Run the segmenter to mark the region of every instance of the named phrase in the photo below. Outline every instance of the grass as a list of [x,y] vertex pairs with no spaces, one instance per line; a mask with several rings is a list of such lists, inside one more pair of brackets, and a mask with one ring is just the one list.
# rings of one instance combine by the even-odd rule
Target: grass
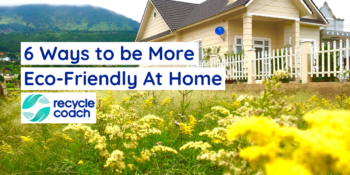
[[22,89],[18,88],[7,88],[7,90],[11,91],[20,90]]
[[[199,150],[186,151],[180,152],[179,149],[182,145],[190,141],[202,141],[211,142],[210,138],[198,135],[203,131],[210,130],[218,126],[217,121],[212,121],[200,122],[205,119],[205,115],[212,112],[211,108],[215,106],[224,106],[233,102],[232,95],[233,91],[229,90],[225,91],[194,91],[185,97],[177,91],[147,91],[145,96],[136,100],[134,104],[121,104],[126,109],[133,108],[136,112],[136,116],[141,118],[150,114],[160,117],[164,122],[161,135],[151,135],[138,141],[137,149],[130,149],[122,148],[124,139],[118,141],[108,140],[108,150],[110,153],[117,148],[122,150],[126,156],[124,162],[135,165],[134,170],[125,167],[124,174],[223,174],[224,168],[214,165],[207,161],[198,161],[196,156],[200,154]],[[0,96],[0,149],[1,147],[1,140],[12,146],[12,151],[6,154],[0,155],[0,174],[113,174],[114,168],[103,168],[107,160],[99,155],[100,152],[94,148],[95,144],[88,143],[83,133],[72,131],[61,132],[68,125],[64,124],[21,124],[21,115],[19,93],[12,93],[12,101]],[[139,156],[142,150],[151,148],[161,142],[162,145],[178,150],[179,154],[157,154],[158,157],[151,157],[151,161],[143,163],[136,163],[131,155]],[[132,95],[136,91],[113,91],[113,93],[108,93],[108,91],[92,91],[96,93],[96,98],[99,102],[109,96],[113,99],[107,101],[113,104],[120,102],[124,98]],[[188,123],[187,118],[181,118],[181,113],[187,116],[192,115],[197,119],[198,123],[192,132],[192,137],[180,132],[178,126],[174,125],[174,121]],[[306,102],[313,96],[318,94],[314,92],[306,91],[300,91],[282,95],[289,96],[294,95],[295,103]],[[100,120],[97,124],[89,125],[93,130],[98,130],[101,135],[108,138],[108,134],[101,132],[107,123]],[[143,107],[144,103],[149,97],[153,97],[152,103],[152,107],[148,108]],[[260,95],[260,93],[248,92],[238,92],[237,96],[243,95],[254,96]],[[24,143],[20,136],[28,136],[33,139],[33,143]],[[163,100],[168,97],[171,99],[168,105],[162,106]],[[215,150],[226,148],[225,146],[213,144]],[[100,111],[109,114],[108,106]],[[72,141],[65,139],[62,133],[66,134]],[[84,162],[83,164],[77,164],[80,160]]]

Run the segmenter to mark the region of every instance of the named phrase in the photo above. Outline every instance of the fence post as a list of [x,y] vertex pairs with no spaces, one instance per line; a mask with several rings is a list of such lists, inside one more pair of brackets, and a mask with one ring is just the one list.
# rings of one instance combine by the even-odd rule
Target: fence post
[[254,78],[255,70],[255,65],[254,67],[255,62],[253,62],[253,61],[255,54],[255,49],[248,49],[245,54],[247,62],[248,76],[247,75],[248,79],[248,82],[246,83],[251,84],[255,84],[255,76]]
[[311,70],[311,56],[309,56],[309,52],[312,45],[311,46],[311,41],[302,41],[301,44],[301,57],[300,61],[301,67],[301,76],[302,82],[303,84],[310,83],[311,81],[311,76],[308,74]]
[[214,60],[215,60],[217,56],[215,55],[210,55],[210,67],[213,68],[214,66]]

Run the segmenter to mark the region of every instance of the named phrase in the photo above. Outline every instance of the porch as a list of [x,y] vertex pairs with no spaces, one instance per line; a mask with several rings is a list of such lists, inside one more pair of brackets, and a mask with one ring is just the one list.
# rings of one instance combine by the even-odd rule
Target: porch
[[[224,58],[219,59],[212,55],[211,61],[202,61],[199,66],[202,67],[226,67],[226,80],[248,81],[248,84],[253,84],[258,83],[264,78],[271,77],[275,70],[287,70],[293,78],[296,83],[301,79],[301,70],[300,59],[301,55],[300,30],[300,18],[292,18],[277,16],[255,14],[244,12],[226,20],[224,26],[225,32],[221,46],[228,49],[223,49],[226,53]],[[318,31],[315,35],[319,35]],[[313,42],[316,43],[316,38]]]
[[[269,51],[293,46],[300,46],[300,18],[291,18],[276,16],[272,16],[257,14],[248,13],[244,13],[240,15],[232,18],[227,21],[226,31],[225,36],[225,40],[228,45],[228,52],[240,53],[244,50],[246,51],[254,48],[257,53],[262,53],[266,52],[269,53]],[[311,37],[316,40],[317,37]]]
[[[301,83],[305,84],[313,82],[317,82],[322,79],[334,77],[331,82],[335,82],[336,80],[343,82],[348,81],[350,73],[350,59],[342,59],[345,58],[350,58],[350,40],[342,41],[341,39],[338,44],[335,40],[333,43],[335,49],[337,44],[340,46],[337,50],[330,47],[330,43],[326,44],[322,43],[320,47],[318,44],[313,45],[312,41],[305,41],[301,42],[301,46],[293,47],[286,47],[281,49],[258,52],[254,48],[239,54],[226,55],[225,57],[220,58],[216,55],[212,55],[209,60],[202,61],[198,66],[204,68],[213,67],[221,67],[225,69],[226,73],[226,80],[233,80],[243,82],[247,82],[247,84],[255,84],[263,78],[271,78],[274,73],[279,70],[287,71],[290,77],[289,78],[294,80],[295,83]],[[250,60],[248,53],[252,55]]]

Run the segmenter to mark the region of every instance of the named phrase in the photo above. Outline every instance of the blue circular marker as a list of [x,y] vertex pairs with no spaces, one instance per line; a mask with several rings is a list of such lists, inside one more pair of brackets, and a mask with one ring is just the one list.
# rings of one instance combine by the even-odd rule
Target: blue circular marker
[[218,27],[215,29],[215,33],[218,35],[223,35],[225,31],[226,30],[222,27]]

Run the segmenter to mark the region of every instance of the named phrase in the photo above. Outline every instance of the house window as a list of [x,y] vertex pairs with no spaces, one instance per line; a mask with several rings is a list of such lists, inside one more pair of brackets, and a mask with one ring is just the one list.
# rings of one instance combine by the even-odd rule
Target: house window
[[[256,52],[265,52],[269,53],[269,51],[271,48],[271,39],[267,38],[253,38],[252,45],[253,43],[253,48],[256,49]],[[235,44],[233,48],[236,54],[237,53],[242,53],[244,48],[243,47],[243,37],[241,36],[236,36],[235,39]]]
[[203,48],[202,39],[198,39],[200,40],[196,40],[192,42],[196,42],[198,44],[199,54],[199,63],[201,63],[203,56]]
[[235,53],[239,53],[238,54],[242,53],[243,47],[243,37],[236,37],[235,42],[234,49]]
[[253,46],[256,51],[257,52],[262,55],[263,54],[267,53],[268,54],[269,54],[270,46],[271,42],[270,39],[266,38],[267,39],[263,38],[253,38]]
[[316,40],[312,39],[300,39],[299,42],[299,46],[301,46],[301,43],[304,41],[311,41],[312,48],[313,47],[314,47],[316,43]]
[[155,11],[153,14],[153,19],[156,19],[157,15],[157,13]]
[[254,45],[263,45],[263,41],[254,41]]
[[269,43],[271,42],[267,41],[264,41],[264,52],[265,50],[268,54],[269,52]]

